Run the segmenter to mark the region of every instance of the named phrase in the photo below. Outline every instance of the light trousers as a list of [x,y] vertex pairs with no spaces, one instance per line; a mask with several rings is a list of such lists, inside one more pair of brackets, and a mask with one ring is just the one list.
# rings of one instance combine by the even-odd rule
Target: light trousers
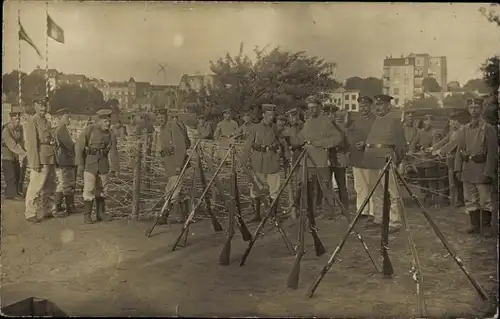
[[108,173],[104,174],[99,173],[95,174],[85,171],[83,177],[84,184],[83,191],[83,197],[84,201],[93,201],[97,197],[107,198],[108,185],[109,183],[109,177]]
[[52,208],[54,204],[54,197],[56,189],[56,184],[55,165],[42,165],[40,173],[30,168],[30,178],[25,199],[25,215],[26,219],[34,217],[43,218],[52,215]]
[[[354,188],[356,193],[356,205],[358,211],[371,190],[370,183],[370,170],[363,168],[359,168],[353,167]],[[362,215],[375,216],[374,211],[374,201],[372,196],[369,200],[362,213]]]

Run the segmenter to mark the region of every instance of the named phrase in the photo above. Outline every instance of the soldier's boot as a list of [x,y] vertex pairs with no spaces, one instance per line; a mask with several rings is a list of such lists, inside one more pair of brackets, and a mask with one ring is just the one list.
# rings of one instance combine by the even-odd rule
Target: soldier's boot
[[486,237],[492,237],[493,235],[491,227],[492,227],[492,223],[491,225],[492,219],[492,213],[488,211],[482,211],[482,219],[483,225],[482,223],[483,229],[483,236]]
[[172,203],[168,203],[164,211],[162,216],[159,216],[157,224],[159,225],[163,225],[168,224],[167,215],[167,211],[169,215],[173,207]]
[[110,215],[106,213],[105,208],[105,198],[101,197],[97,197],[95,198],[96,204],[96,217],[97,221],[106,221],[106,222],[111,220]]
[[261,202],[259,198],[254,198],[256,199],[252,199],[252,205],[254,213],[254,218],[251,219],[250,222],[259,222],[262,220],[260,212]]
[[74,200],[74,194],[68,194],[70,195],[65,195],[65,199],[66,211],[68,214],[73,214],[78,213],[78,210],[76,208]]
[[92,218],[91,216],[94,202],[93,200],[89,201],[84,201],[84,223],[87,224],[91,224],[93,223]]
[[478,210],[473,211],[469,212],[470,219],[470,223],[471,227],[467,230],[467,233],[472,234],[476,234],[480,232],[480,211]]
[[63,200],[64,198],[62,193],[60,192],[56,192],[55,195],[54,207],[53,209],[52,216],[55,218],[59,218],[66,217],[67,215],[67,213],[63,207]]
[[19,196],[24,198],[25,197],[24,194],[24,185],[23,181],[20,181],[18,185],[18,189],[17,192]]

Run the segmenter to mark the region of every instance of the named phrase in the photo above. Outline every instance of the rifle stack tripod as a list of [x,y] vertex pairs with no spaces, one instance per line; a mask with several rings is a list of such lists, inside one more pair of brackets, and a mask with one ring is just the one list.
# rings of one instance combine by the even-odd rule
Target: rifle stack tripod
[[[307,296],[311,298],[326,274],[332,267],[351,233],[355,234],[377,272],[381,272],[386,277],[392,277],[394,272],[388,251],[389,237],[390,207],[391,200],[396,201],[401,216],[402,230],[406,237],[407,244],[412,256],[412,267],[410,271],[416,284],[417,296],[417,311],[422,318],[426,313],[423,286],[423,276],[419,259],[412,236],[408,229],[408,223],[399,190],[399,182],[421,210],[423,215],[450,255],[483,300],[488,301],[488,295],[465,267],[462,260],[448,242],[423,205],[397,170],[390,156],[364,201],[354,216],[349,213],[336,193],[329,190],[327,182],[322,178],[318,166],[305,148],[289,171],[275,198],[268,202],[268,196],[257,183],[254,174],[245,168],[243,172],[261,198],[265,209],[268,213],[264,217],[252,235],[244,223],[241,212],[237,173],[236,174],[235,146],[231,145],[216,170],[212,174],[213,161],[203,155],[198,139],[182,170],[174,188],[179,187],[191,159],[196,155],[196,166],[193,173],[193,184],[191,188],[191,203],[190,212],[172,249],[174,251],[184,236],[184,247],[187,240],[188,229],[199,206],[204,201],[215,231],[219,233],[223,229],[211,209],[209,189],[214,184],[229,210],[227,236],[219,258],[219,265],[230,265],[230,253],[235,224],[239,227],[243,240],[249,242],[240,262],[240,266],[244,265],[255,243],[261,234],[265,225],[270,219],[279,232],[289,252],[295,259],[287,281],[287,287],[294,289],[298,288],[301,261],[305,253],[305,231],[307,227],[313,239],[316,255],[321,257],[326,251],[317,233],[313,207],[314,197],[308,184],[313,182],[310,177],[316,177],[327,205],[333,210],[335,203],[350,225],[339,243],[309,290]],[[382,213],[381,252],[383,263],[382,270],[371,254],[363,237],[355,229],[356,224],[372,196],[383,179],[384,196]],[[282,227],[275,209],[281,195],[300,166],[300,176],[294,201],[300,213],[296,246],[292,244]],[[229,156],[231,156],[232,170],[230,178],[231,193],[234,201],[223,192],[224,188],[218,176]],[[145,234],[149,237],[161,217],[168,217],[171,206],[168,205],[172,197],[173,191],[169,195],[153,225]],[[197,170],[203,187],[200,199],[195,199],[194,188]],[[203,172],[202,159],[204,159],[212,176],[208,184]],[[397,194],[390,194],[389,189],[390,184]]]

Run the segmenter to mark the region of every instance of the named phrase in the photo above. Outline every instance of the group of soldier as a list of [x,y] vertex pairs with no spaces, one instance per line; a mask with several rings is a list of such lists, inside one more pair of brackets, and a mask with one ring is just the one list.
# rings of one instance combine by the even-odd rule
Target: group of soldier
[[[451,116],[451,132],[438,142],[430,131],[432,117],[426,117],[423,129],[416,129],[410,117],[403,121],[391,111],[391,96],[379,95],[373,97],[359,96],[359,114],[341,118],[337,113],[338,107],[325,105],[319,99],[308,99],[305,117],[301,109],[296,108],[276,117],[276,105],[264,104],[243,115],[243,122],[240,126],[232,119],[230,110],[224,111],[224,118],[214,129],[204,117],[199,118],[197,130],[199,139],[237,139],[243,142],[243,152],[237,163],[242,167],[250,166],[258,189],[267,185],[271,199],[276,199],[281,185],[281,169],[287,171],[297,160],[303,149],[307,150],[307,181],[301,181],[296,170],[293,176],[297,183],[307,183],[308,208],[316,212],[316,206],[321,204],[322,194],[320,184],[326,184],[328,191],[337,191],[342,205],[349,210],[349,202],[346,178],[346,167],[352,166],[357,210],[374,187],[374,191],[362,213],[366,220],[366,227],[379,227],[382,222],[383,185],[374,186],[389,157],[398,165],[404,162],[407,153],[420,150],[447,157],[453,181],[458,187],[458,199],[462,199],[471,224],[470,233],[477,233],[481,227],[491,228],[493,207],[492,195],[498,157],[496,128],[484,121],[482,115],[484,101],[480,99],[470,100],[467,105],[471,118],[470,124],[460,125],[455,115]],[[77,175],[83,180],[84,222],[91,223],[94,204],[98,221],[109,219],[105,205],[110,178],[119,171],[117,144],[120,127],[111,128],[111,110],[103,109],[97,112],[98,122],[87,125],[74,144],[69,133],[70,116],[67,110],[56,111],[57,125],[54,129],[46,118],[48,99],[44,97],[34,101],[35,115],[29,117],[23,129],[20,122],[21,111],[14,108],[10,114],[11,120],[2,130],[2,163],[6,184],[5,195],[7,199],[19,199],[23,194],[24,166],[29,168],[30,176],[25,198],[25,216],[28,221],[37,222],[49,217],[62,217],[75,213],[74,195]],[[178,208],[181,187],[176,187],[181,170],[187,160],[187,152],[191,145],[186,126],[174,115],[170,117],[166,109],[157,112],[160,125],[158,138],[161,160],[165,169],[166,184],[165,193],[171,195],[166,210]],[[397,232],[401,227],[399,201],[401,197],[395,176],[389,178],[390,208],[390,233]],[[261,220],[261,198],[258,190],[251,187],[250,192],[255,222]],[[295,217],[299,202],[296,195],[288,212]],[[280,213],[276,204],[273,208],[275,216],[286,216],[287,212]],[[333,218],[333,211],[325,209],[326,218]],[[186,217],[179,211],[176,216],[182,220]],[[159,222],[167,222],[163,216]]]

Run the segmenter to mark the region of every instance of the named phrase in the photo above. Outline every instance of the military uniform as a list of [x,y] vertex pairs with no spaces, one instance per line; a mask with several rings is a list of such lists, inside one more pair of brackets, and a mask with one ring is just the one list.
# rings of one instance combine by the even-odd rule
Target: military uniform
[[[76,210],[74,202],[74,194],[76,182],[75,169],[75,145],[72,139],[66,124],[59,122],[54,131],[54,137],[56,144],[56,175],[57,183],[55,197],[55,204],[52,215],[55,217],[63,217],[69,214],[76,213]],[[60,116],[68,113],[67,109],[61,109],[56,113]],[[63,199],[66,206],[66,210],[63,209]]]
[[[30,169],[30,179],[26,195],[25,216],[27,220],[37,222],[51,215],[56,184],[55,168],[56,160],[56,145],[53,134],[53,130],[49,122],[43,114],[38,112],[35,115],[29,118],[25,125],[25,145],[27,154],[28,166]],[[46,109],[48,100],[45,98],[35,100],[35,107]]]
[[[455,159],[454,171],[459,174],[464,187],[465,207],[465,212],[469,214],[471,226],[470,233],[474,233],[479,232],[481,216],[485,227],[491,227],[491,223],[493,207],[492,197],[493,187],[492,183],[496,176],[498,156],[497,135],[495,127],[487,123],[480,117],[463,127],[458,136],[458,147]],[[483,100],[479,99],[474,99],[468,102],[469,106],[469,111],[473,107],[482,107]]]
[[[224,119],[217,124],[214,134],[214,139],[218,140],[222,139],[226,139],[231,137],[235,134],[234,133],[238,128],[238,123],[235,121],[231,119],[228,120]],[[226,114],[230,114],[230,110],[228,109],[223,112]]]
[[245,141],[254,123],[253,124],[251,120],[251,116],[250,112],[246,112],[244,115],[244,121],[234,133],[234,137],[241,141]]
[[92,124],[84,129],[81,133],[75,145],[76,159],[76,164],[80,173],[83,173],[83,178],[84,186],[83,190],[84,208],[84,223],[92,223],[91,215],[95,199],[97,221],[108,220],[111,218],[105,213],[105,200],[107,196],[108,187],[110,176],[110,172],[117,173],[119,168],[117,145],[117,140],[115,134],[107,126],[107,120],[110,121],[112,110],[100,109],[97,113],[103,123]]
[[201,139],[207,139],[209,140],[213,138],[214,131],[213,130],[212,124],[204,119],[204,122],[202,123],[198,123],[197,129],[198,137]]
[[24,148],[24,141],[22,124],[16,122],[21,114],[20,108],[14,108],[11,111],[9,115],[14,120],[2,127],[2,165],[4,177],[6,185],[4,193],[6,199],[20,199],[23,192],[24,173],[26,164],[26,152]]
[[[250,157],[250,166],[254,173],[255,183],[262,188],[266,183],[268,185],[271,199],[276,199],[281,184],[280,177],[280,170],[281,146],[278,133],[276,127],[273,123],[268,123],[263,120],[259,124],[255,124],[248,136],[244,144],[240,162],[244,166]],[[256,189],[252,186],[250,190],[250,197],[251,197],[255,214],[253,221],[261,221],[260,210],[260,195]],[[262,106],[263,112],[275,112],[276,105],[269,104],[265,104]],[[275,213],[277,213],[277,205],[273,208],[276,209]]]
[[113,126],[113,131],[118,139],[122,139],[127,137],[128,135],[126,126],[124,125],[120,122],[119,122]]
[[[429,158],[430,152],[426,151],[438,142],[435,129],[430,126],[424,127],[418,130],[416,135],[413,139],[409,146],[409,151],[414,154],[416,161],[415,167],[416,167],[419,179],[419,183],[421,188],[421,193],[423,193],[425,203],[431,203],[432,199],[439,189],[439,184],[436,180],[439,176],[439,170],[438,163]],[[427,115],[425,120],[432,121],[432,117]]]
[[[370,131],[367,136],[364,151],[362,165],[367,168],[369,189],[373,188],[377,178],[381,172],[386,163],[386,157],[389,156],[393,158],[394,164],[398,165],[403,157],[405,152],[405,143],[403,126],[399,118],[395,116],[388,111],[392,97],[385,95],[378,95],[374,97],[376,110],[386,109],[386,114],[378,113]],[[400,213],[398,203],[400,197],[398,185],[394,183],[394,178],[389,178],[389,191],[391,199],[390,216],[390,232],[398,231],[400,225]],[[373,194],[373,211],[375,214],[374,221],[366,226],[382,224],[382,215],[384,192],[384,184],[382,180]]]
[[[308,170],[308,208],[313,210],[314,202],[317,202],[318,194],[322,193],[320,188],[318,187],[319,183],[315,166],[316,165],[322,180],[326,182],[331,181],[330,166],[330,149],[342,146],[345,137],[332,122],[331,118],[323,114],[312,114],[305,122],[302,130],[299,134],[299,140],[304,143],[309,157],[313,159],[314,163],[310,160],[307,160]],[[313,100],[308,103],[308,108],[318,108],[321,104],[318,100]]]
[[[178,216],[174,216],[178,221],[183,222],[185,218],[180,212],[179,201],[179,197],[181,189],[181,184],[174,190],[175,185],[180,176],[180,173],[185,163],[187,155],[187,151],[191,146],[191,142],[188,136],[186,126],[176,118],[167,119],[163,126],[161,126],[159,135],[160,153],[163,163],[167,180],[165,191],[167,197],[173,192],[171,200],[168,204],[170,209],[175,206]],[[160,116],[166,116],[167,111],[163,110]],[[166,223],[166,220],[160,220],[160,223]]]
[[[370,131],[375,120],[375,115],[370,111],[369,113],[358,116],[357,115],[346,124],[347,132],[350,143],[349,156],[349,162],[353,169],[354,187],[356,194],[356,204],[358,210],[369,195],[370,187],[369,180],[370,172],[363,161],[364,155],[364,151],[356,146],[359,142],[366,143],[366,139]],[[371,197],[362,214],[362,215],[374,218],[374,210],[373,197]],[[362,96],[358,98],[358,104],[367,104],[371,108],[373,101],[369,96]]]

